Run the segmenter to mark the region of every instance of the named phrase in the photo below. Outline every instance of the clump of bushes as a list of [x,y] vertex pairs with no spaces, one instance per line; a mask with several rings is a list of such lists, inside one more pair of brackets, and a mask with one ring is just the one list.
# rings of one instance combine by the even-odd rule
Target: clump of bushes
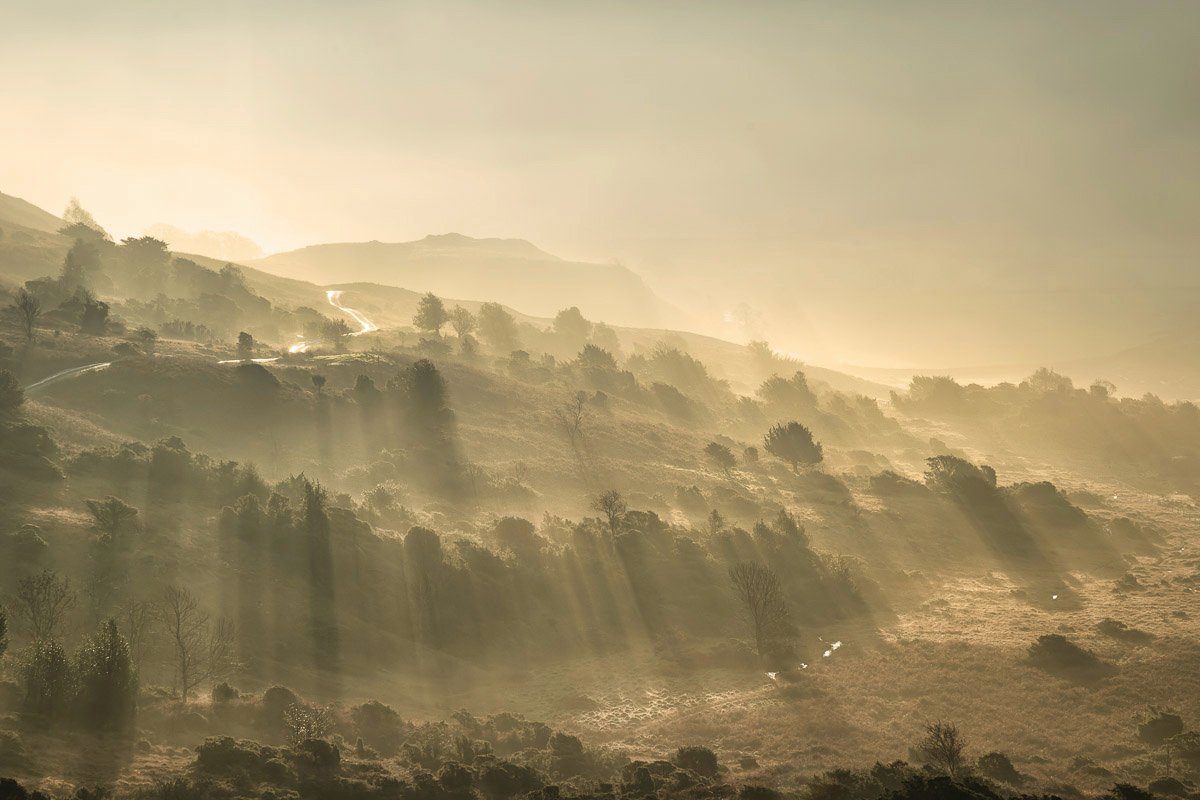
[[1102,661],[1091,651],[1081,647],[1060,634],[1041,635],[1028,651],[1028,659],[1031,664],[1059,677],[1078,682],[1094,682],[1110,675],[1116,670],[1113,666]]

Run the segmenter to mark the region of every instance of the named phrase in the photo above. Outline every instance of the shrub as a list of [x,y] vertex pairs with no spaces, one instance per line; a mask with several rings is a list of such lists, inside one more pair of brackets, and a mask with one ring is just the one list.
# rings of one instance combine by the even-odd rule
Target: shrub
[[1114,671],[1113,667],[1100,660],[1094,653],[1079,646],[1059,634],[1042,635],[1028,650],[1029,662],[1050,673],[1067,679],[1084,682],[1097,680],[1110,674]]
[[979,772],[986,777],[1012,785],[1018,786],[1025,782],[1026,778],[1017,771],[1011,761],[1005,754],[998,752],[991,752],[978,757],[977,764]]
[[132,728],[136,708],[137,680],[131,663],[128,644],[118,631],[115,621],[109,620],[99,632],[84,642],[76,656],[76,671],[78,683],[78,709],[81,721],[91,728],[127,731]]
[[351,717],[364,741],[384,755],[393,755],[398,752],[403,738],[403,722],[398,714],[391,707],[373,700],[357,706],[351,710]]
[[1151,716],[1139,725],[1137,735],[1139,740],[1154,747],[1160,746],[1170,738],[1183,733],[1184,729],[1184,722],[1179,715],[1155,708],[1150,709]]
[[44,640],[33,645],[21,666],[21,674],[24,696],[22,709],[24,713],[42,718],[47,721],[59,719],[66,715],[75,696],[76,678],[73,668],[62,647],[56,640]]
[[672,759],[672,763],[681,768],[689,770],[703,777],[710,778],[714,777],[718,774],[719,768],[717,757],[711,749],[701,746],[680,747]]

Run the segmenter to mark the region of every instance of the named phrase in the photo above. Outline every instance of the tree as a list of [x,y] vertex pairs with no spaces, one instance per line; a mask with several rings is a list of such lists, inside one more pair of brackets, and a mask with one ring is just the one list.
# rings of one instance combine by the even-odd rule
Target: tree
[[61,577],[48,569],[36,575],[26,576],[20,580],[11,604],[12,611],[23,623],[35,642],[43,642],[53,638],[59,633],[71,611],[75,608],[77,597],[66,577]]
[[125,523],[135,518],[139,511],[115,496],[109,496],[102,500],[85,499],[85,504],[93,519],[93,527],[102,534],[110,541],[116,542]]
[[82,312],[79,323],[81,332],[92,335],[104,335],[107,331],[107,325],[109,313],[109,305],[95,297],[90,291],[82,290]]
[[20,324],[25,334],[27,341],[32,342],[35,334],[36,324],[42,313],[41,300],[23,288],[18,291],[13,303],[13,307],[17,313]]
[[799,422],[792,421],[785,424],[776,424],[770,428],[764,439],[764,448],[771,454],[790,464],[798,472],[800,465],[815,465],[823,459],[823,449],[820,443],[814,441],[811,431]]
[[432,293],[428,293],[419,300],[418,308],[413,321],[417,329],[440,335],[440,328],[448,322],[448,315],[442,300]]
[[704,450],[705,455],[727,476],[736,464],[736,458],[730,449],[726,446],[714,441],[708,444]]
[[24,402],[24,390],[10,370],[0,369],[0,419],[17,414]]
[[327,382],[326,376],[315,373],[310,376],[310,379],[315,391],[319,395],[321,395]]
[[120,626],[128,647],[134,670],[140,671],[149,634],[156,615],[156,608],[154,603],[148,600],[129,597],[120,611]]
[[965,743],[956,726],[949,723],[939,721],[926,725],[926,736],[922,739],[917,748],[930,764],[944,771],[956,780],[963,777],[966,770]]
[[66,293],[72,293],[79,289],[89,289],[92,285],[94,275],[100,271],[101,265],[99,252],[95,243],[82,238],[77,238],[65,257],[59,280],[60,285]]
[[573,450],[575,451],[586,435],[586,430],[590,417],[586,404],[587,394],[581,391],[575,394],[573,398],[554,410],[555,418],[566,435]]
[[597,497],[593,502],[593,508],[605,516],[608,522],[611,533],[615,534],[620,523],[628,512],[628,507],[622,496],[616,490],[610,490]]
[[573,351],[581,347],[591,334],[592,330],[592,323],[585,318],[578,307],[572,306],[557,313],[553,322],[553,332],[567,343],[569,349]]
[[741,604],[743,614],[753,634],[756,651],[760,659],[766,657],[775,641],[791,634],[793,629],[788,608],[777,575],[770,568],[755,562],[740,562],[729,568],[729,576],[736,595]]
[[154,331],[145,327],[141,327],[135,331],[134,337],[140,344],[142,351],[148,355],[153,355],[159,338],[158,334]]
[[222,617],[213,623],[209,614],[201,609],[197,600],[187,589],[173,585],[165,590],[159,605],[159,617],[165,628],[174,663],[175,685],[182,703],[186,703],[193,690],[206,681],[223,677],[233,668],[234,632],[232,624]]
[[126,731],[132,726],[136,706],[137,680],[131,661],[129,645],[119,632],[115,621],[110,619],[102,625],[101,630],[85,641],[76,655],[76,673],[78,684],[78,709],[81,721],[91,729],[111,729]]
[[455,333],[460,339],[472,333],[476,327],[476,318],[467,310],[457,305],[449,311],[448,320]]
[[49,721],[65,716],[75,696],[75,672],[61,644],[53,639],[36,641],[26,653],[20,668],[24,698],[23,710],[26,714],[37,715]]
[[480,335],[494,351],[501,353],[508,353],[516,349],[519,345],[518,331],[516,323],[511,314],[500,304],[492,302],[482,304],[479,311],[478,324]]
[[104,240],[108,240],[108,234],[97,222],[91,214],[82,207],[77,197],[71,197],[62,215],[62,219],[69,224],[67,230],[77,226],[82,226],[92,231]]
[[253,336],[247,332],[243,331],[238,334],[237,345],[237,353],[239,358],[246,359],[252,357],[255,347],[255,341]]

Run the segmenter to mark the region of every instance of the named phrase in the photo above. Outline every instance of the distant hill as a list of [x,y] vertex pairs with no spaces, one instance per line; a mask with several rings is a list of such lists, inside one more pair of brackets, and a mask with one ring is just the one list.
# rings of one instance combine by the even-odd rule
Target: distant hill
[[264,254],[260,246],[250,239],[235,232],[206,230],[192,233],[168,224],[159,223],[147,229],[145,234],[166,242],[172,251],[201,254],[216,259],[228,261],[245,261],[259,258]]
[[251,262],[265,271],[320,283],[366,282],[403,286],[418,292],[431,291],[439,295],[497,301],[539,316],[550,316],[564,308],[577,305],[588,318],[603,319],[614,324],[656,326],[670,324],[678,314],[650,290],[638,275],[619,265],[568,261],[541,250],[527,241],[515,239],[478,239],[452,233],[428,236],[418,241],[400,243],[366,242],[316,245]]

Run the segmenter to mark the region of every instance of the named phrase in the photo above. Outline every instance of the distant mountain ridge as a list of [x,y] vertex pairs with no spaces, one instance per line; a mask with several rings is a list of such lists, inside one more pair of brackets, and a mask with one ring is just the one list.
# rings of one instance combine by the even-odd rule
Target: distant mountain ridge
[[537,316],[549,316],[566,307],[578,306],[586,316],[622,325],[661,326],[677,320],[680,313],[657,296],[637,274],[620,265],[572,261],[555,256],[522,239],[476,238],[457,233],[445,233],[410,242],[388,243],[378,241],[319,244],[249,262],[265,271],[322,284],[364,282],[397,285],[447,296],[489,298]]

